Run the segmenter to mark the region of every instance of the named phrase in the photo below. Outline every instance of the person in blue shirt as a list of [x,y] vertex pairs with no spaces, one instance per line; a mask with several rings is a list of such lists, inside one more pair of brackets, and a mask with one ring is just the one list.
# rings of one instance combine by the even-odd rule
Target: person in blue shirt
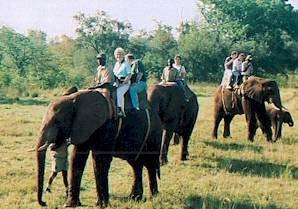
[[117,91],[116,89],[117,99],[117,112],[118,116],[122,116],[125,117],[124,98],[125,93],[127,92],[130,86],[131,72],[131,67],[129,63],[125,62],[124,58],[125,54],[124,50],[120,47],[115,49],[114,54],[116,61],[115,66],[114,64],[113,72],[116,79],[116,83]]

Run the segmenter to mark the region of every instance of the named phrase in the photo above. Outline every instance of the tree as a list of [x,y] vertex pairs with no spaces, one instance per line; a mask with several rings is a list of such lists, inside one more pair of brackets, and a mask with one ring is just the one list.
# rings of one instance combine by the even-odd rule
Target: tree
[[155,30],[153,30],[148,39],[148,44],[149,48],[147,52],[145,53],[144,62],[150,74],[151,74],[155,77],[159,78],[162,72],[162,69],[166,66],[168,58],[173,58],[176,52],[177,48],[177,43],[173,36],[171,27],[158,22]]
[[119,21],[110,17],[106,12],[102,11],[98,11],[95,16],[87,16],[82,13],[73,17],[78,22],[78,26],[76,30],[78,37],[77,42],[81,48],[85,48],[90,50],[90,51],[95,63],[95,55],[101,52],[105,52],[108,56],[107,57],[111,63],[111,57],[114,57],[113,52],[118,47],[127,48],[129,40],[129,35],[132,31],[130,23],[124,22]]
[[298,67],[296,48],[298,39],[298,12],[294,10],[292,6],[287,4],[285,0],[266,0],[262,1],[256,0],[245,0],[237,1],[223,0],[219,1],[213,0],[201,0],[198,4],[205,19],[207,24],[218,32],[220,36],[224,36],[231,40],[231,44],[230,48],[244,47],[246,51],[245,52],[253,54],[255,63],[259,66],[266,69],[266,72],[275,73],[273,74],[280,72],[285,73],[286,70],[293,70]]

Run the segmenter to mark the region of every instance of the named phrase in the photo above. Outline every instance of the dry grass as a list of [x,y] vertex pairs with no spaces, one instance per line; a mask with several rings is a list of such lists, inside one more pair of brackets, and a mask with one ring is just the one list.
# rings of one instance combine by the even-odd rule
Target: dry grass
[[[162,209],[216,209],[220,208],[225,209],[298,208],[298,161],[297,157],[298,143],[298,132],[297,128],[284,127],[284,138],[274,144],[268,144],[259,131],[253,144],[246,140],[246,128],[244,116],[237,116],[232,124],[232,138],[225,140],[221,138],[216,141],[211,139],[213,100],[212,96],[216,87],[204,84],[191,86],[199,96],[200,110],[199,117],[190,144],[190,161],[182,162],[178,161],[179,146],[171,146],[169,159],[171,163],[161,168],[161,179],[159,183],[160,194],[156,197],[150,199],[146,171],[144,176],[145,194],[144,201],[136,202],[127,199],[131,187],[133,175],[128,163],[114,158],[110,172],[110,180],[111,208],[132,209],[147,208]],[[0,104],[1,117],[0,124],[0,152],[1,156],[0,169],[0,208],[14,209],[19,208],[40,208],[36,202],[35,183],[35,155],[26,151],[35,145],[34,144],[42,117],[46,109],[45,100],[0,97]],[[86,209],[93,208],[96,201],[96,194],[91,161],[89,161],[82,183],[81,199]],[[49,208],[62,208],[64,201],[64,193],[61,175],[53,183],[52,193],[45,195]],[[291,111],[296,124],[298,116],[298,100],[297,89],[282,89],[281,93],[285,106]],[[48,177],[50,165],[48,161],[47,166],[46,178]],[[222,125],[219,131],[222,135]]]

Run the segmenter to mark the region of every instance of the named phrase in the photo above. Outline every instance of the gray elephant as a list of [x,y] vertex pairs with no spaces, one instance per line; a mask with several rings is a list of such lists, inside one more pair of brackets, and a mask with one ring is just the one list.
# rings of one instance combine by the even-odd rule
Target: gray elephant
[[148,100],[152,110],[158,112],[161,119],[164,131],[163,137],[163,141],[161,155],[161,163],[165,165],[168,161],[167,157],[170,141],[174,133],[180,134],[182,141],[182,146],[180,158],[182,160],[187,160],[189,155],[188,150],[188,146],[189,140],[193,130],[197,117],[199,109],[199,106],[196,95],[189,89],[187,85],[185,86],[185,90],[188,94],[188,101],[185,100],[185,93],[182,88],[176,85],[152,85],[148,92]]
[[216,92],[214,102],[214,125],[212,133],[212,138],[217,138],[217,133],[219,125],[222,119],[224,119],[224,128],[223,137],[225,138],[230,136],[230,124],[234,116],[238,114],[245,114],[248,128],[248,139],[253,142],[258,125],[257,121],[259,121],[260,126],[267,139],[267,141],[271,142],[277,139],[272,140],[271,122],[265,108],[265,102],[272,103],[276,108],[281,109],[282,107],[280,96],[280,92],[278,86],[276,82],[272,80],[253,76],[250,76],[242,85],[240,91],[236,92],[229,90],[222,86],[219,87]]
[[278,109],[275,107],[271,105],[266,105],[266,111],[269,116],[271,120],[271,124],[273,128],[274,132],[274,138],[277,139],[282,137],[282,127],[283,123],[287,123],[290,127],[293,127],[294,126],[294,122],[290,112],[285,109]]
[[37,198],[40,205],[45,206],[46,204],[42,199],[45,164],[46,150],[49,143],[54,143],[58,146],[68,138],[74,146],[71,154],[70,161],[70,168],[68,197],[65,206],[70,207],[80,206],[81,204],[79,197],[81,180],[89,153],[91,150],[93,159],[93,166],[95,175],[97,195],[97,204],[102,208],[108,205],[109,198],[108,174],[113,155],[119,157],[127,161],[132,167],[134,171],[134,182],[130,196],[134,199],[141,199],[143,194],[142,173],[144,165],[148,171],[151,195],[154,195],[158,193],[157,177],[159,176],[159,156],[161,145],[162,133],[160,117],[154,112],[142,110],[129,113],[122,121],[121,127],[118,122],[112,119],[108,101],[101,93],[95,90],[83,90],[74,93],[68,92],[49,104],[47,111],[44,117],[36,144],[37,168]]

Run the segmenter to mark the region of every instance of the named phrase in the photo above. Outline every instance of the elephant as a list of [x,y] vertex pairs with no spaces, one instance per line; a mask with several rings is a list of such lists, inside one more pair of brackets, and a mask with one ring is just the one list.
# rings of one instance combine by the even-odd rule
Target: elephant
[[87,89],[76,92],[67,92],[49,104],[47,111],[43,119],[34,150],[36,151],[37,161],[37,197],[38,203],[42,206],[46,205],[42,198],[46,152],[49,143],[55,143],[57,147],[65,141],[69,141],[73,146],[70,158],[70,167],[68,196],[65,205],[67,207],[74,207],[82,205],[79,198],[81,180],[90,150],[92,153],[97,195],[97,205],[103,208],[109,204],[109,194],[108,175],[111,162],[113,156],[126,160],[133,169],[134,173],[134,181],[131,192],[130,197],[136,200],[140,200],[143,194],[142,173],[144,167],[148,169],[149,185],[152,196],[158,194],[158,186],[157,177],[160,177],[160,169],[159,156],[162,140],[162,131],[160,118],[157,113],[149,110],[141,110],[137,112],[129,112],[124,119],[114,120],[109,112],[108,101],[99,91]]
[[223,86],[219,87],[216,92],[214,102],[214,124],[212,133],[212,137],[216,139],[218,135],[217,133],[219,124],[223,118],[224,120],[224,128],[223,137],[225,138],[230,137],[230,124],[233,118],[237,114],[245,114],[247,124],[248,128],[248,140],[253,141],[258,126],[257,121],[258,121],[262,130],[265,135],[268,142],[272,142],[277,139],[272,140],[271,122],[265,108],[265,102],[272,103],[276,108],[281,109],[282,107],[279,88],[276,82],[272,80],[258,77],[254,76],[251,76],[243,83],[240,89],[236,93],[232,90],[227,89]]
[[157,111],[162,121],[163,133],[163,140],[160,161],[161,159],[161,164],[166,164],[168,160],[167,156],[171,139],[174,133],[180,134],[182,141],[182,146],[181,151],[180,160],[187,160],[189,155],[188,150],[188,143],[194,127],[197,117],[199,109],[199,106],[196,95],[191,91],[187,85],[185,85],[185,90],[188,94],[188,100],[185,100],[185,93],[181,87],[174,84],[172,85],[164,85],[159,84],[151,86],[148,92],[148,98],[149,104],[153,111]]
[[290,127],[293,127],[294,126],[294,122],[292,117],[289,111],[285,109],[280,110],[271,105],[266,105],[266,111],[269,116],[271,120],[271,126],[273,127],[274,133],[274,138],[277,139],[282,137],[282,127],[283,123],[287,123]]

